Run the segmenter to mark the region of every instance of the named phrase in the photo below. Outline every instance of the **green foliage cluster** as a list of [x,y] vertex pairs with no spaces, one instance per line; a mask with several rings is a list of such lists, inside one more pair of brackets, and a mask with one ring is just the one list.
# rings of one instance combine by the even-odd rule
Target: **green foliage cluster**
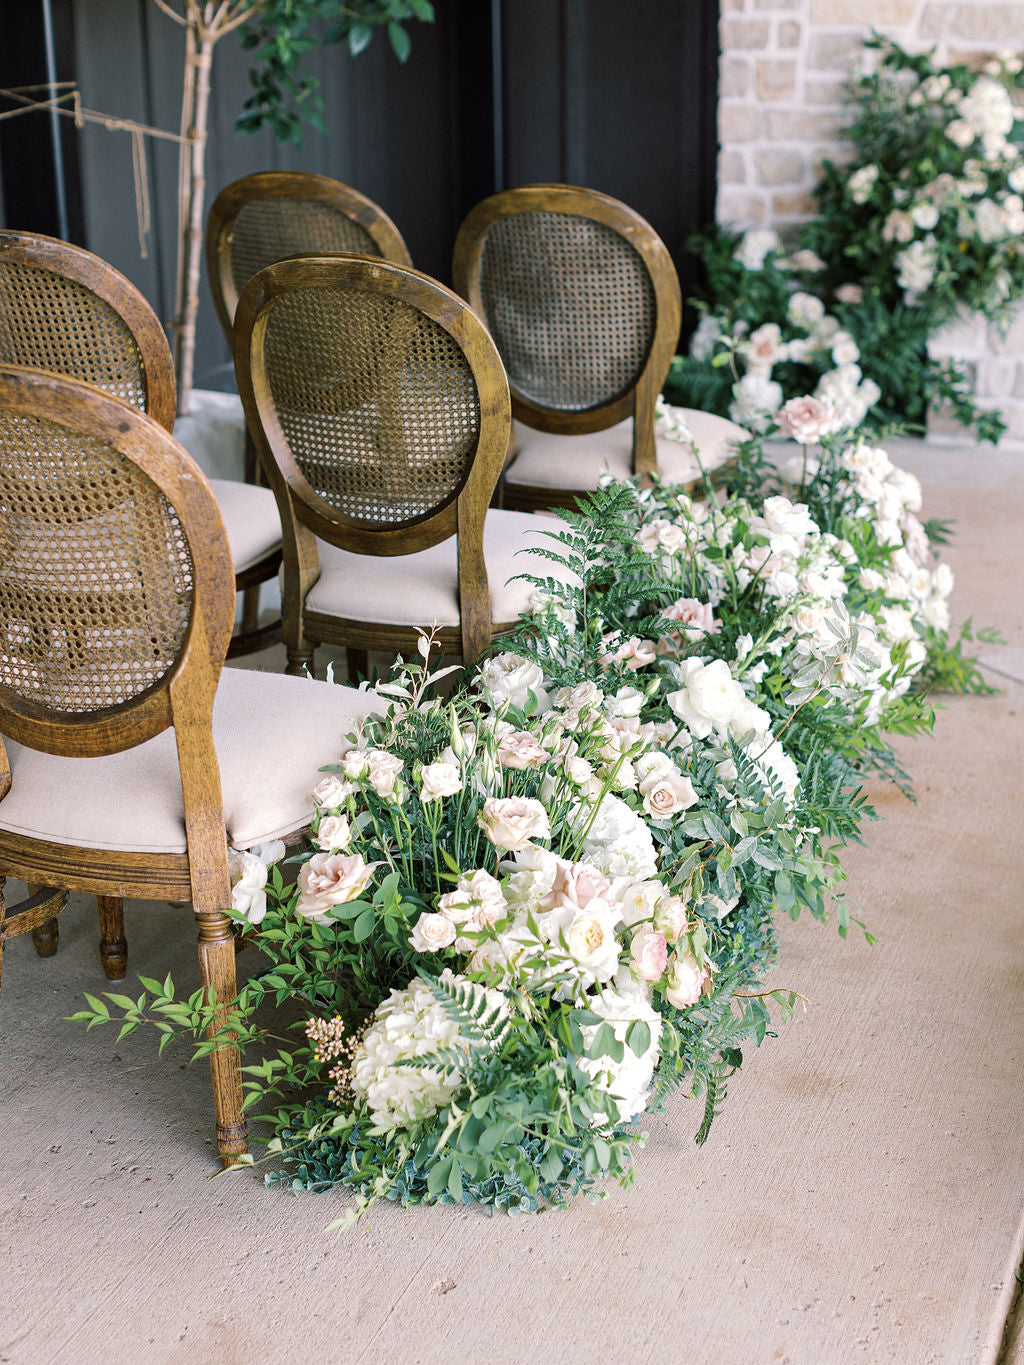
[[262,0],[243,34],[242,45],[253,54],[249,77],[253,90],[235,124],[239,133],[253,133],[268,125],[278,141],[301,145],[304,122],[324,134],[323,105],[316,76],[300,74],[304,59],[316,46],[343,43],[354,58],[369,46],[376,31],[383,31],[396,58],[404,63],[411,53],[411,40],[406,25],[411,21],[434,22],[434,5],[428,0],[325,0]]

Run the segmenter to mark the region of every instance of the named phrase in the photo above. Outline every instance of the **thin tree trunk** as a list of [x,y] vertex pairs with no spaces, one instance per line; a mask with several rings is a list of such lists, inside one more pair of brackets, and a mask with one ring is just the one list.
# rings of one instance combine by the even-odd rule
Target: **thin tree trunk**
[[176,373],[178,389],[178,413],[183,416],[189,411],[192,388],[202,251],[205,186],[205,159],[208,130],[210,86],[213,49],[217,37],[203,23],[196,34],[189,26],[183,111],[186,104],[191,104],[191,125],[188,129],[189,142],[183,145],[183,156],[187,157],[188,174],[182,225],[178,290],[178,314],[175,324]]

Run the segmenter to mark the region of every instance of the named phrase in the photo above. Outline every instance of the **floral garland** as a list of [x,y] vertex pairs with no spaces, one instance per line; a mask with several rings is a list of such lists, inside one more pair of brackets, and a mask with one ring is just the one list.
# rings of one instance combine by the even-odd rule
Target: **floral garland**
[[927,356],[928,339],[964,306],[1003,324],[1024,292],[1024,182],[1022,92],[1024,61],[1007,52],[975,71],[965,66],[938,67],[930,54],[912,54],[876,34],[865,45],[880,54],[875,70],[852,83],[853,118],[844,135],[853,154],[841,164],[826,161],[816,192],[819,214],[800,231],[797,249],[788,252],[774,230],[712,231],[694,240],[707,274],[708,294],[687,356],[676,357],[665,392],[674,401],[712,408],[755,430],[765,431],[783,400],[811,392],[830,402],[851,430],[871,411],[875,419],[923,424],[930,404],[948,403],[960,421],[975,426],[982,439],[997,440],[1004,427],[998,413],[978,408],[967,375]]
[[[310,845],[288,857],[282,845],[232,856],[233,915],[272,962],[242,988],[229,1024],[230,1040],[262,1053],[245,1071],[250,1103],[274,1104],[268,1150],[280,1167],[267,1181],[299,1190],[350,1189],[357,1199],[342,1223],[381,1197],[406,1203],[457,1200],[520,1213],[564,1200],[610,1175],[628,1184],[638,1119],[679,1087],[704,1103],[697,1139],[703,1142],[743,1052],[796,1007],[797,993],[760,984],[775,952],[775,914],[836,916],[842,934],[849,924],[839,852],[872,814],[860,789],[868,772],[902,780],[885,735],[930,727],[932,712],[916,686],[945,640],[952,575],[933,555],[920,520],[921,487],[875,446],[832,430],[831,411],[810,397],[781,416],[818,445],[776,470],[749,449],[737,476],[761,494],[697,500],[672,487],[608,484],[549,537],[553,576],[534,580],[534,606],[509,648],[490,654],[443,698],[433,685],[456,669],[431,672],[432,638],[377,689],[382,705],[318,781]],[[111,997],[129,1024],[196,1032],[210,1021],[200,995],[177,1002],[172,984],[144,980],[148,997]],[[304,1016],[296,1037],[279,1039],[256,1017],[262,1005],[297,1002]],[[99,1023],[110,1009],[96,1001],[78,1017]]]

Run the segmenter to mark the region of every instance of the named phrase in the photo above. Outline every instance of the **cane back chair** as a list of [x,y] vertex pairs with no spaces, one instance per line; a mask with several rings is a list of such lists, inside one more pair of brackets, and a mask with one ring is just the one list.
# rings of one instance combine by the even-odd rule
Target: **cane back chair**
[[[183,447],[150,418],[92,386],[42,371],[0,366],[0,873],[46,888],[59,887],[103,896],[192,901],[199,932],[198,950],[203,984],[225,1009],[235,995],[235,948],[231,922],[228,840],[239,849],[296,833],[312,816],[311,779],[323,759],[325,736],[339,739],[371,709],[371,696],[322,682],[222,668],[235,614],[230,554],[222,518],[208,482]],[[227,1160],[245,1150],[238,1053],[227,1046],[211,1055],[219,1150]]]
[[[90,382],[143,410],[170,431],[175,423],[176,395],[173,362],[162,327],[145,297],[122,275],[96,255],[74,245],[33,233],[0,229],[0,362],[49,370]],[[243,594],[242,622],[229,650],[233,657],[264,647],[279,637],[280,623],[257,627],[259,585],[275,577],[281,563],[280,526],[273,501],[267,492],[235,480],[210,480],[228,528],[237,591]]]
[[530,185],[500,192],[477,204],[464,221],[455,240],[453,285],[486,322],[508,371],[514,419],[512,457],[504,475],[503,502],[512,507],[574,506],[579,493],[594,488],[603,471],[624,478],[632,474],[696,486],[704,470],[716,470],[730,458],[732,444],[748,435],[740,428],[713,415],[682,411],[700,455],[699,465],[690,446],[655,435],[655,404],[679,339],[682,306],[678,278],[669,252],[652,227],[628,206],[602,193],[565,185]]
[[[296,258],[269,266],[251,280],[241,296],[235,323],[236,371],[249,425],[259,441],[284,523],[284,636],[292,672],[310,665],[318,642],[346,645],[351,650],[414,650],[419,628],[437,625],[442,648],[472,662],[495,634],[511,628],[530,601],[530,585],[507,581],[532,568],[530,555],[517,559],[554,520],[487,508],[508,446],[509,392],[501,361],[485,329],[466,304],[443,285],[410,268],[362,256],[337,254]],[[533,559],[533,570],[542,573],[558,567]]]

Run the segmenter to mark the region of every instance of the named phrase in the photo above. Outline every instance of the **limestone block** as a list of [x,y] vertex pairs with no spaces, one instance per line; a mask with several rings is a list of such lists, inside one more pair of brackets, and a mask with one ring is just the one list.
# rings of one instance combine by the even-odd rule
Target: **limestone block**
[[861,58],[863,51],[862,33],[816,33],[810,41],[807,67],[812,71],[834,72],[841,76],[845,76],[848,70]]
[[844,82],[841,77],[834,80],[806,80],[804,87],[804,102],[809,105],[834,106],[838,109],[842,108],[844,103]]
[[759,184],[770,186],[800,183],[805,175],[806,163],[804,155],[798,150],[786,148],[768,148],[755,151],[755,165]]
[[716,221],[721,223],[746,226],[759,226],[766,222],[767,216],[767,207],[764,201],[760,198],[745,192],[726,189],[722,189],[719,194]]
[[802,27],[800,23],[793,21],[779,22],[777,33],[778,46],[785,49],[799,47],[802,37]]
[[977,392],[980,397],[990,397],[1000,399],[1009,397],[1012,393],[1017,370],[1016,359],[987,357],[978,364],[978,381]]
[[757,61],[757,85],[759,97],[763,100],[770,101],[793,100],[797,94],[796,79],[797,63],[791,60],[761,59]]
[[930,0],[925,6],[920,20],[919,33],[922,39],[957,39],[977,43],[987,42],[999,47],[1019,47],[1024,45],[1024,5],[1018,0],[1004,0],[1000,3],[968,3],[964,0]]
[[1024,405],[1008,405],[1000,409],[1007,426],[1004,440],[1017,442],[1024,441]]
[[746,6],[746,0],[722,0],[721,8],[723,12],[741,12],[745,10]]
[[868,22],[875,27],[904,24],[913,20],[918,6],[918,0],[871,0],[867,5],[864,0],[810,0],[810,23],[815,24],[864,24]]
[[997,355],[1004,356],[1015,355],[1024,357],[1024,300],[1015,306],[1010,323],[1005,328],[993,325],[988,328],[987,342],[992,352]]
[[1013,389],[1013,397],[1024,399],[1024,361],[1017,366],[1016,378]]
[[734,50],[763,50],[768,47],[770,38],[770,21],[766,18],[724,18],[721,22],[720,32],[723,50],[727,52]]
[[754,0],[754,8],[763,10],[767,9],[782,10],[791,10],[800,9],[806,2],[806,0]]
[[747,182],[747,171],[745,159],[742,153],[735,151],[725,151],[720,154],[719,165],[719,181],[723,184],[743,184]]
[[843,118],[839,113],[816,111],[813,119],[809,119],[806,112],[771,110],[767,112],[768,137],[777,142],[817,142],[833,138],[838,139],[843,125]]
[[928,345],[929,353],[935,359],[975,357],[985,353],[987,341],[987,323],[981,315],[961,308],[956,319],[932,335]]
[[720,71],[720,83],[719,92],[720,98],[739,97],[746,96],[750,90],[751,67],[747,60],[727,57],[722,60]]
[[719,130],[722,143],[726,145],[733,143],[752,141],[762,136],[763,128],[762,112],[757,106],[722,103],[719,110]]
[[805,217],[812,217],[816,210],[816,201],[811,191],[801,192],[777,193],[773,195],[772,202],[773,214],[788,217],[796,216]]

